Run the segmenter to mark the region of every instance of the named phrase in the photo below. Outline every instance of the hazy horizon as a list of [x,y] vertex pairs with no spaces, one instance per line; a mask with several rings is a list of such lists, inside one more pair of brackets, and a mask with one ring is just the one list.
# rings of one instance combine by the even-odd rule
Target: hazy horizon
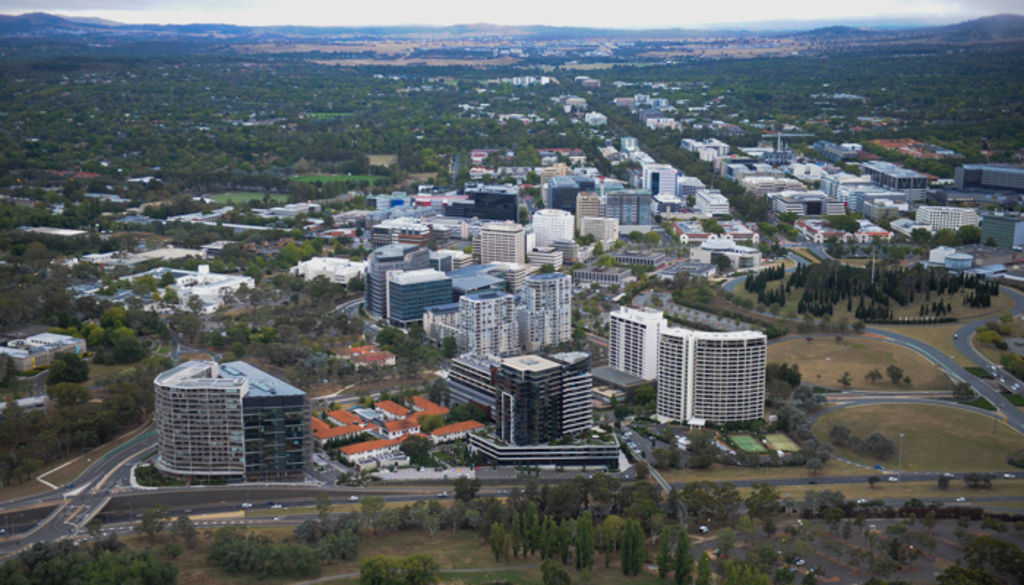
[[323,27],[492,25],[574,27],[617,29],[721,29],[725,28],[766,29],[794,29],[836,25],[893,27],[947,24],[1005,13],[1023,14],[1021,2],[1012,0],[865,0],[857,5],[843,4],[825,5],[812,0],[792,0],[771,4],[753,0],[735,0],[726,15],[715,5],[690,6],[680,9],[678,4],[655,0],[630,13],[618,7],[605,11],[526,0],[516,4],[516,10],[491,6],[480,6],[466,0],[447,1],[440,5],[398,0],[385,0],[369,5],[343,7],[321,0],[294,0],[285,5],[269,0],[224,0],[214,7],[194,0],[171,2],[158,0],[0,0],[0,11],[9,15],[37,12],[46,12],[74,19],[96,18],[126,24],[222,24],[246,26],[298,26]]

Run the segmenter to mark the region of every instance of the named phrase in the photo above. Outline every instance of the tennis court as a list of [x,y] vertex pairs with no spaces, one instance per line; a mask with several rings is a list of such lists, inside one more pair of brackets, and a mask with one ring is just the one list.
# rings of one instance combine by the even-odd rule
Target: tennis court
[[729,435],[729,440],[741,450],[752,453],[766,453],[767,449],[754,437],[747,435]]

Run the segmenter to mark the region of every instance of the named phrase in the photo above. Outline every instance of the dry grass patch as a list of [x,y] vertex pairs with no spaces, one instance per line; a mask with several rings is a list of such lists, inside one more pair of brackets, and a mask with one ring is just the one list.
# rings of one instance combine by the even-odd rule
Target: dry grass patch
[[[768,361],[798,363],[804,382],[834,388],[843,388],[838,381],[845,371],[850,373],[852,388],[883,391],[930,390],[949,390],[948,377],[930,361],[912,350],[884,341],[867,337],[843,337],[841,344],[830,338],[813,338],[810,343],[801,338],[770,345],[768,349]],[[886,367],[892,364],[899,366],[911,380],[910,384],[895,384],[885,375]],[[868,372],[876,368],[884,377],[876,383],[869,382],[865,377]]]
[[890,325],[870,326],[874,328],[907,336],[918,340],[932,347],[953,359],[959,365],[967,367],[976,365],[955,348],[953,336],[959,329],[963,327],[964,323],[955,323],[947,325],[918,325],[902,326]]
[[862,467],[854,466],[834,459],[827,462],[823,470],[817,474],[813,474],[810,470],[802,466],[772,467],[753,468],[749,467],[727,466],[716,464],[706,469],[685,469],[660,471],[661,475],[670,483],[697,481],[729,481],[785,479],[804,478],[811,479],[824,476],[841,476],[862,475],[866,472]]
[[[821,442],[828,442],[830,429],[838,423],[849,427],[854,435],[864,438],[876,431],[897,442],[899,433],[903,433],[903,471],[954,471],[958,472],[1016,470],[1006,462],[1007,456],[1024,447],[1024,436],[999,421],[973,412],[948,406],[915,404],[894,404],[890,403],[837,409],[826,413],[813,424],[812,430]],[[868,465],[883,464],[891,468],[897,466],[896,454],[889,460],[877,461],[846,448],[840,448],[835,452],[839,455]]]

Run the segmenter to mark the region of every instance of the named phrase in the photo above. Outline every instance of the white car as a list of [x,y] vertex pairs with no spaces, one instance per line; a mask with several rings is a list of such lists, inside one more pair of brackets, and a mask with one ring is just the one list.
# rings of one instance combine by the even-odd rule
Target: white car
[[963,503],[967,501],[967,500],[965,497],[961,496],[962,497],[957,497],[955,501],[958,503]]
[[889,476],[888,479],[889,482],[898,482],[899,480],[899,478],[895,476]]
[[275,504],[271,506],[271,509],[282,509],[284,505],[280,504]]
[[355,495],[353,495],[349,497],[349,501],[354,501],[352,502],[359,501],[359,497]]
[[1015,477],[1015,475],[1011,473],[1004,473],[1003,476],[1004,478],[1009,479],[1014,479]]
[[860,505],[866,504],[869,501],[865,498],[861,498],[857,500],[856,499],[856,503]]

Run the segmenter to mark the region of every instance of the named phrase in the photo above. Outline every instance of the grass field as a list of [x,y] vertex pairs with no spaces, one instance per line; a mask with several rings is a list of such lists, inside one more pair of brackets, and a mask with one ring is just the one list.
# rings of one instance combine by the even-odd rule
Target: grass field
[[795,452],[799,451],[799,446],[786,435],[779,433],[767,434],[766,438],[772,447],[772,448],[786,452]]
[[975,365],[955,348],[953,337],[954,333],[964,326],[963,322],[944,325],[921,325],[901,326],[889,325],[871,326],[883,330],[908,336],[923,342],[955,360],[957,364],[965,367]]
[[[804,381],[811,384],[837,388],[843,388],[838,381],[845,371],[850,373],[851,388],[879,391],[934,390],[947,390],[949,385],[947,376],[931,362],[914,351],[883,341],[866,337],[844,337],[841,344],[830,338],[813,338],[809,344],[803,337],[770,345],[768,349],[768,362],[798,363]],[[911,379],[911,384],[895,384],[885,375],[886,367],[892,364],[900,366]],[[876,368],[883,374],[883,378],[875,383],[868,382],[864,375]]]
[[305,183],[314,183],[319,182],[323,183],[336,182],[343,182],[348,183],[366,181],[371,185],[375,185],[379,181],[383,179],[383,177],[367,175],[345,175],[323,174],[312,174],[308,175],[301,175],[292,177],[293,180]]
[[211,198],[216,202],[220,204],[234,204],[245,203],[251,200],[259,200],[261,203],[266,195],[275,203],[279,204],[289,202],[289,197],[287,194],[275,193],[266,194],[262,192],[246,191],[231,191],[213,195]]
[[369,154],[367,157],[369,165],[374,166],[383,166],[387,167],[393,165],[398,164],[398,156],[394,154]]
[[839,476],[862,475],[866,472],[862,467],[852,465],[836,459],[831,459],[826,464],[823,470],[816,475],[812,474],[810,470],[803,466],[781,467],[763,467],[759,468],[751,467],[727,466],[716,464],[706,469],[665,470],[659,473],[669,482],[673,483],[695,481],[711,481],[715,482],[726,481],[810,478],[825,476]]
[[752,453],[767,453],[767,449],[755,438],[749,435],[728,435],[728,437],[740,450]]
[[[1002,423],[973,412],[946,406],[913,404],[880,404],[844,408],[825,413],[813,425],[812,430],[820,441],[828,442],[829,432],[835,424],[843,424],[850,428],[854,435],[863,438],[874,432],[879,432],[898,443],[898,434],[903,432],[903,469],[909,471],[955,471],[960,472],[1010,470],[1016,469],[1005,461],[1008,455],[1024,447],[1024,436]],[[890,460],[877,461],[844,448],[835,450],[840,456],[869,465],[884,463],[888,468],[896,464],[895,454]]]
[[[937,499],[947,501],[963,496],[969,500],[965,505],[985,507],[986,502],[971,501],[977,497],[1018,497],[1024,500],[1024,494],[1014,479],[1002,482],[998,479],[994,480],[992,489],[969,489],[961,479],[952,480],[948,489],[944,490],[939,489],[936,481],[905,481],[901,483],[889,482],[884,477],[873,489],[869,483],[786,486],[779,486],[780,496],[802,501],[808,491],[828,489],[842,492],[848,500],[865,499],[884,499],[917,498],[926,502]],[[1014,502],[996,501],[989,504],[995,507],[1006,507]],[[742,497],[746,498],[752,492],[751,488],[739,488]]]

